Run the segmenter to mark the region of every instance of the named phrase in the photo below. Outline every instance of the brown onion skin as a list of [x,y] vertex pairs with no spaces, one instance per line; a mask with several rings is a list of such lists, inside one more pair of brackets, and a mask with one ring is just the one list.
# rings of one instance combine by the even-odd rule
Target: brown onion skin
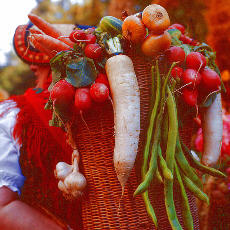
[[168,14],[166,10],[161,6],[157,4],[153,4],[148,6],[143,10],[142,16],[142,20],[144,24],[149,30],[152,33],[156,34],[160,34],[167,29],[170,25],[170,19]]
[[161,52],[166,50],[170,47],[171,43],[171,37],[170,35],[166,30],[163,34],[157,35],[152,34],[147,37],[142,44],[141,49],[144,54],[149,57],[153,57],[157,55]]
[[122,27],[122,35],[128,40],[134,44],[136,44],[141,43],[144,39],[146,35],[146,29],[141,19],[133,15],[129,15],[124,21]]

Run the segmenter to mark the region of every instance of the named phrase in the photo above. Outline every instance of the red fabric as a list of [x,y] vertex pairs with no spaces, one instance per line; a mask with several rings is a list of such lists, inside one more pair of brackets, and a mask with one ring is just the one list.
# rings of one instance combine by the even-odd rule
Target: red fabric
[[16,28],[13,40],[13,43],[14,49],[19,58],[24,62],[29,63],[27,64],[45,65],[49,65],[50,58],[49,57],[49,56],[32,47],[29,42],[28,39],[29,34],[30,36],[29,30],[33,24],[29,23],[31,24],[24,25],[20,25]]
[[72,150],[65,140],[66,138],[65,134],[61,128],[53,127],[48,126],[52,115],[50,110],[44,110],[44,107],[49,97],[49,92],[46,91],[38,93],[35,89],[30,89],[23,95],[10,98],[15,101],[20,109],[14,131],[14,137],[17,138],[22,145],[21,149],[20,162],[23,174],[26,178],[26,181],[22,191],[22,198],[24,201],[37,207],[42,207],[72,226],[75,229],[80,229],[81,205],[79,201],[66,201],[57,187],[57,181],[54,176],[54,170],[57,163],[63,161],[71,163]]

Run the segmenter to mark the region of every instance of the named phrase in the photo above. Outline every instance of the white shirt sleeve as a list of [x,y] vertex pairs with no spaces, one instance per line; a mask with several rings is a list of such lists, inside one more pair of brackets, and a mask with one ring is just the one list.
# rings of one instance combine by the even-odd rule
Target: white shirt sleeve
[[15,102],[8,100],[1,104],[0,105],[0,115],[5,111],[5,113],[0,118],[0,187],[5,186],[12,190],[12,191],[17,192],[20,196],[20,190],[24,183],[25,178],[22,174],[21,169],[19,163],[20,151],[20,147],[16,140],[15,141],[12,134],[14,126],[16,121],[16,116],[20,109],[14,107],[7,111],[8,106],[12,106]]

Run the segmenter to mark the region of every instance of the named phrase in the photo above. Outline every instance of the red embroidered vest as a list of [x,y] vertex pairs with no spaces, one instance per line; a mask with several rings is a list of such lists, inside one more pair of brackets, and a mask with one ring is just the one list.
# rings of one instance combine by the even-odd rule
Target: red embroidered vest
[[18,138],[21,144],[20,164],[24,175],[26,179],[22,192],[22,200],[26,202],[30,205],[34,206],[49,215],[52,214],[75,229],[81,229],[81,206],[80,201],[68,201],[63,198],[62,194],[57,187],[57,181],[54,176],[54,170],[57,163],[61,161],[71,163],[71,158],[72,150],[69,145],[66,144],[66,138],[65,134],[61,128],[53,127],[48,126],[52,115],[50,110],[44,110],[44,107],[49,97],[49,92],[38,92],[38,90],[33,89],[29,89],[24,95],[11,98],[18,103],[16,104],[20,109],[14,131],[14,136]]

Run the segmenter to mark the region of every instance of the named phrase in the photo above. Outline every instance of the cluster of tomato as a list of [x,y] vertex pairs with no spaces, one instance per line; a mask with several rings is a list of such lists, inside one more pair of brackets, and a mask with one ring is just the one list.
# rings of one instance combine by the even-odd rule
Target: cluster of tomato
[[[98,73],[96,79],[94,83],[88,87],[84,87],[76,88],[64,79],[57,82],[53,87],[50,95],[55,107],[59,109],[59,112],[69,111],[69,114],[71,114],[70,112],[73,107],[77,109],[77,111],[84,111],[88,110],[92,107],[93,103],[102,103],[108,100],[110,92],[109,89],[109,83],[106,74],[102,73]],[[102,57],[103,51],[100,45],[96,43],[96,37],[93,33],[94,31],[93,27],[86,30],[87,31],[80,29],[76,29],[69,35],[69,39],[73,42],[79,44],[83,44],[83,51],[85,56],[94,60],[99,61]]]
[[[197,105],[198,97],[206,95],[206,96],[213,92],[218,90],[220,86],[221,82],[219,75],[215,71],[211,69],[207,66],[207,61],[205,57],[202,53],[198,52],[190,52],[187,56],[183,48],[176,46],[171,46],[166,52],[167,59],[170,63],[177,62],[177,64],[172,70],[171,75],[176,79],[180,81],[182,88],[182,96],[184,100],[188,105],[193,106]],[[184,34],[185,30],[183,26],[179,24],[174,24],[168,28],[171,29],[179,29],[182,33],[180,40],[185,44],[195,45],[198,43]]]
[[106,74],[99,73],[95,81],[90,87],[86,87],[76,88],[65,80],[66,79],[63,79],[57,82],[53,87],[50,96],[54,104],[55,108],[57,108],[60,113],[64,112],[69,114],[67,115],[71,115],[73,110],[71,109],[76,108],[78,112],[79,111],[85,111],[91,108],[94,102],[97,103],[102,103],[109,99],[109,85]]

